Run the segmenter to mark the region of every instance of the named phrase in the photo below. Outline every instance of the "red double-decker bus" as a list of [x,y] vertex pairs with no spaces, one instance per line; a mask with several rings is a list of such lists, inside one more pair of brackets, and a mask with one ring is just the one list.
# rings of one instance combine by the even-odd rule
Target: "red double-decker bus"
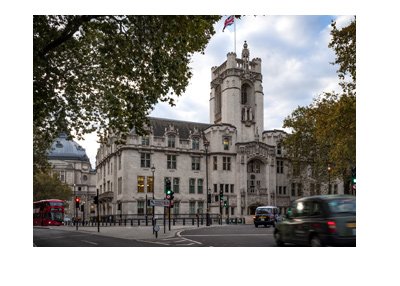
[[47,199],[49,200],[44,200],[33,202],[33,225],[39,225],[43,226],[54,225],[62,225],[64,218],[64,206],[65,204],[63,200],[53,199]]

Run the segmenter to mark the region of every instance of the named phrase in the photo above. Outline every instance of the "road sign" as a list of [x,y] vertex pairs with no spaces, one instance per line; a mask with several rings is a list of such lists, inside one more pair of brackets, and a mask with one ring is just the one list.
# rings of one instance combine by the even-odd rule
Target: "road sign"
[[150,202],[150,206],[169,206],[170,202],[169,200],[165,199],[151,199]]

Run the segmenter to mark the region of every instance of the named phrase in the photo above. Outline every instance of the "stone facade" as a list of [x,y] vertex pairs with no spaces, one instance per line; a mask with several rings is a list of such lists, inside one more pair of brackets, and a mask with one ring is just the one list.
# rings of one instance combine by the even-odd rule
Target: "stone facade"
[[[210,100],[210,124],[155,118],[150,118],[149,136],[138,136],[133,130],[128,137],[125,145],[114,144],[116,138],[109,138],[109,142],[100,146],[97,155],[97,179],[96,188],[100,190],[100,215],[140,215],[152,213],[152,208],[146,208],[146,202],[153,198],[162,200],[165,196],[165,179],[170,178],[175,194],[173,214],[188,214],[205,213],[208,209],[210,214],[219,214],[222,209],[223,216],[239,217],[253,214],[256,207],[262,205],[276,205],[284,212],[292,200],[305,195],[327,193],[326,185],[318,185],[307,171],[293,173],[293,168],[280,144],[286,133],[280,130],[264,131],[264,101],[261,68],[261,59],[257,58],[250,61],[250,53],[246,41],[239,60],[234,53],[229,53],[225,62],[221,66],[210,69],[212,74]],[[338,193],[343,193],[343,186],[340,182],[332,181],[333,189]],[[228,207],[221,209],[220,192],[224,193],[223,198]],[[211,197],[211,202],[207,203],[207,192]],[[156,213],[162,212],[162,208],[156,208]]]
[[75,211],[74,196],[77,196],[81,198],[81,203],[83,206],[83,212],[80,208],[76,215],[82,220],[86,219],[95,214],[95,207],[93,203],[93,198],[96,194],[96,174],[92,167],[84,149],[78,144],[72,140],[68,140],[66,134],[61,134],[53,143],[51,148],[48,153],[48,160],[52,167],[54,173],[56,173],[61,181],[69,185],[74,195],[68,202],[68,208],[66,208],[65,213],[71,217],[75,217]]

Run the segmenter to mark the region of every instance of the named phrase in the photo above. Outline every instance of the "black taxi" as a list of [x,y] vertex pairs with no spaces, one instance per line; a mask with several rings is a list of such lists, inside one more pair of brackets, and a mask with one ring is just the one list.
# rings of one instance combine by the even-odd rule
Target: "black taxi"
[[278,246],[282,246],[286,243],[311,246],[356,246],[356,197],[348,195],[321,195],[301,198],[293,201],[285,219],[276,225],[274,232],[274,237]]

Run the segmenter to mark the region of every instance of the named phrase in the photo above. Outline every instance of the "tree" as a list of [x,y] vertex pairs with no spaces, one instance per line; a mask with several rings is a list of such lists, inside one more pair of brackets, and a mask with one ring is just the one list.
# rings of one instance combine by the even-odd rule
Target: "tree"
[[188,65],[194,52],[203,52],[210,38],[215,32],[213,26],[221,17],[216,16],[91,16],[33,16],[33,125],[34,171],[44,166],[46,161],[45,156],[52,142],[60,132],[75,134],[78,139],[82,139],[85,134],[96,131],[103,142],[110,132],[122,139],[133,127],[139,135],[144,132],[143,126],[147,121],[147,116],[154,106],[159,100],[174,105],[172,94],[180,96],[184,91],[192,74]]
[[58,178],[56,174],[52,174],[47,172],[38,172],[34,174],[33,183],[33,200],[36,201],[46,199],[51,199],[70,200],[72,196],[72,191],[70,187],[65,183],[61,182]]
[[289,116],[284,121],[284,127],[290,128],[292,132],[284,141],[284,145],[293,161],[298,162],[304,162],[313,166],[313,173],[318,180],[326,182],[328,177],[328,165],[331,166],[330,178],[340,177],[345,183],[349,181],[351,167],[355,166],[356,160],[356,49],[356,18],[348,26],[338,30],[335,22],[332,22],[332,39],[329,46],[335,50],[336,58],[334,64],[339,64],[338,75],[343,92],[339,94],[335,93],[325,93],[316,98],[308,107],[299,107]]

